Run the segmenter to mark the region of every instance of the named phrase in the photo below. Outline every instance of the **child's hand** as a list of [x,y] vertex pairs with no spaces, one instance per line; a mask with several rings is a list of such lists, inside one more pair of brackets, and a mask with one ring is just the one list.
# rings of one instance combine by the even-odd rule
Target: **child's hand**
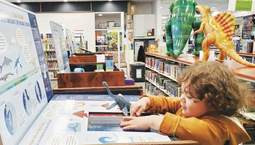
[[141,99],[135,103],[131,105],[130,110],[130,116],[137,116],[137,117],[141,115],[141,113],[145,111],[149,106],[150,102],[150,99],[146,97],[145,97]]
[[163,115],[149,115],[151,116],[135,117],[123,117],[123,119],[120,124],[120,127],[122,127],[124,131],[125,130],[148,130],[150,129],[159,130],[160,125],[164,117]]
[[123,117],[123,119],[120,124],[120,127],[122,127],[124,131],[125,130],[148,130],[150,129],[148,121],[148,116],[144,116],[146,117]]

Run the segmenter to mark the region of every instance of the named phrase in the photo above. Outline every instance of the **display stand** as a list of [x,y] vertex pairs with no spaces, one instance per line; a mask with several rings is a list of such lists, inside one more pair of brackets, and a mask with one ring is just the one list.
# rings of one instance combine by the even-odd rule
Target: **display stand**
[[113,71],[111,72],[94,72],[76,73],[61,73],[57,74],[58,82],[58,88],[68,88],[87,87],[102,87],[102,81],[106,81],[107,82],[109,86],[124,86],[125,82],[124,77],[124,72],[122,71]]
[[[54,87],[53,91],[55,92],[53,93],[91,93],[96,92],[100,94],[106,93],[106,91],[105,86],[102,85],[102,81],[106,81],[110,87],[114,94],[122,93],[123,94],[132,94],[141,95],[143,94],[142,87],[134,85],[125,85],[124,71],[115,71],[93,72],[88,72],[87,73],[88,69],[95,68],[96,65],[101,63],[97,63],[97,60],[96,55],[86,55],[84,56],[72,56],[69,59],[71,71],[72,69],[73,71],[74,67],[80,67],[84,68],[86,72],[84,73],[60,73],[57,75],[58,79],[58,85]],[[104,64],[106,63],[102,63],[100,64]]]

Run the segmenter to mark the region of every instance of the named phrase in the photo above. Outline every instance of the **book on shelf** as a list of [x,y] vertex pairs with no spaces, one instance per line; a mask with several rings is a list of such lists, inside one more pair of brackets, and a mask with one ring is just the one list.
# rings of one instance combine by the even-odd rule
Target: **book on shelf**
[[114,68],[113,55],[112,53],[105,53],[105,59],[106,67],[106,71],[113,71]]
[[103,72],[104,71],[103,66],[103,64],[98,64],[97,63],[95,72]]

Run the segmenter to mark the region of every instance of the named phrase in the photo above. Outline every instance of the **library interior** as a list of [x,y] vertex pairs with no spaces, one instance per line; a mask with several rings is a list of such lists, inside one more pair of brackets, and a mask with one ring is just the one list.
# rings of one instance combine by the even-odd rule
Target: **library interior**
[[140,144],[157,145],[255,145],[255,0],[249,0],[0,0],[0,145],[47,145],[124,144],[136,145]]

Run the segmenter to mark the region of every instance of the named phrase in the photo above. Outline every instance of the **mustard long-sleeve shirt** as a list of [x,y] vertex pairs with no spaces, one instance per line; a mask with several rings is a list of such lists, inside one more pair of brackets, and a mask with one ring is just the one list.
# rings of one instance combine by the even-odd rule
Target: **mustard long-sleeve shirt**
[[245,142],[251,140],[249,136],[240,123],[235,122],[233,116],[232,118],[228,117],[218,114],[210,114],[199,117],[200,118],[194,117],[190,117],[186,118],[182,113],[182,108],[180,104],[180,100],[179,98],[160,96],[154,96],[156,97],[150,96],[145,95],[141,97],[149,97],[150,101],[150,106],[147,112],[151,112],[164,114],[164,117],[159,129],[161,133],[172,136],[176,136],[183,140],[191,140],[198,141],[202,145],[225,145],[225,143],[228,145],[237,145],[240,143]]

